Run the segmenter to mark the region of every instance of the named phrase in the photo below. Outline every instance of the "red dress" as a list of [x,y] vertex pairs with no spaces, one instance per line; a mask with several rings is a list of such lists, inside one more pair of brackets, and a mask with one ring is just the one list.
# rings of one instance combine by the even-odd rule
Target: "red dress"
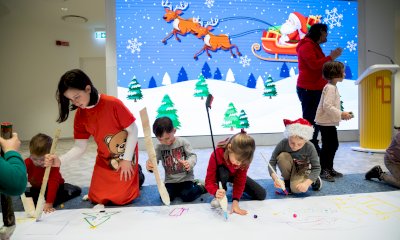
[[[52,167],[49,175],[47,187],[46,198],[46,203],[54,203],[55,201],[58,189],[61,184],[64,184],[64,180],[61,175],[59,167]],[[25,164],[27,169],[28,179],[29,183],[35,188],[40,190],[42,184],[43,178],[45,171],[46,167],[35,166],[31,158],[27,158],[26,160],[25,158]]]
[[97,145],[97,154],[88,196],[91,201],[95,203],[106,204],[110,202],[117,205],[122,205],[131,203],[139,195],[138,154],[137,144],[135,147],[135,158],[133,161],[133,170],[134,174],[130,180],[120,180],[120,170],[116,171],[110,167],[110,160],[114,158],[121,158],[125,149],[125,145],[127,133],[124,129],[131,125],[135,120],[135,118],[126,106],[118,99],[112,96],[101,94],[98,104],[92,108],[86,109],[77,109],[74,121],[74,139],[87,139],[92,135]]

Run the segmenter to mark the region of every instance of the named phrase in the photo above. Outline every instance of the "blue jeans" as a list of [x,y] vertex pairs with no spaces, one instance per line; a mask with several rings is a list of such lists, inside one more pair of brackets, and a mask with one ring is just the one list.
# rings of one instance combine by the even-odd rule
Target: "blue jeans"
[[303,118],[310,122],[314,127],[314,130],[313,137],[310,141],[314,144],[319,156],[320,152],[320,148],[318,144],[318,139],[319,129],[318,125],[316,125],[314,120],[315,120],[316,113],[320,100],[322,94],[322,90],[309,90],[298,87],[296,87],[298,97],[301,103],[302,107]]

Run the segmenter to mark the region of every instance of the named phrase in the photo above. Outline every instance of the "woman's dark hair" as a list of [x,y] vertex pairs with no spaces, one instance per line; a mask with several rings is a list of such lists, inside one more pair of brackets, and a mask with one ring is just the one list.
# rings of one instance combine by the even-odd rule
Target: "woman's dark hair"
[[74,110],[78,107],[70,103],[70,100],[63,95],[67,90],[71,88],[81,90],[85,90],[87,85],[91,86],[90,99],[88,106],[91,106],[96,104],[99,98],[97,89],[93,85],[90,79],[82,70],[78,69],[72,69],[74,70],[67,71],[60,79],[57,90],[56,94],[56,98],[58,102],[59,112],[59,116],[56,122],[60,123],[66,121],[69,115],[69,112]]
[[153,133],[154,133],[156,137],[163,137],[161,136],[165,133],[171,133],[173,130],[174,129],[172,120],[168,117],[159,117],[161,118],[157,118],[153,124]]
[[322,34],[322,32],[327,32],[328,28],[326,24],[319,23],[315,23],[317,24],[312,25],[309,30],[307,34],[306,33],[306,37],[308,37],[314,41],[315,42],[317,42],[320,38]]

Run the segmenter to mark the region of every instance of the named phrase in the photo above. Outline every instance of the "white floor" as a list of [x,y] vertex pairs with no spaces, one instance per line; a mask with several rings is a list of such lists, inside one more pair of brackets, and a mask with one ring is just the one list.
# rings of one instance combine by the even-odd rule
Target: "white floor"
[[241,207],[249,212],[247,216],[240,216],[236,214],[230,214],[228,220],[224,219],[221,210],[211,209],[209,204],[197,204],[166,206],[115,208],[106,208],[104,212],[91,209],[61,210],[43,216],[41,220],[37,222],[26,217],[24,213],[17,212],[17,227],[12,239],[46,240],[97,239],[171,239],[175,240],[202,239],[311,239],[334,240],[343,239],[381,240],[400,240],[400,191],[361,194],[317,197],[309,197],[302,199],[289,199],[241,202]]

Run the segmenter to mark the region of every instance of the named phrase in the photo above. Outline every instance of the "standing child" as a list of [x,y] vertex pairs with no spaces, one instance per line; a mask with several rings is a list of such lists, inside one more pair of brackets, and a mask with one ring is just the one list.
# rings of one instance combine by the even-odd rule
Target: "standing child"
[[[171,201],[175,199],[175,197],[180,197],[183,202],[189,202],[194,200],[207,191],[200,182],[194,182],[194,174],[193,169],[197,161],[197,157],[195,153],[193,153],[191,145],[186,139],[179,137],[175,137],[176,130],[173,126],[173,123],[171,119],[167,117],[162,117],[157,119],[156,119],[153,125],[153,132],[159,141],[160,143],[155,147],[157,161],[161,161],[165,171],[165,184]],[[154,167],[151,161],[147,159],[146,168],[148,171],[152,171]]]
[[269,163],[276,173],[276,166],[277,164],[284,179],[284,183],[282,183],[278,176],[269,168],[268,168],[270,175],[274,181],[274,186],[277,188],[282,188],[282,184],[284,184],[288,192],[298,193],[307,192],[311,185],[312,189],[316,191],[320,190],[323,185],[319,176],[321,169],[317,152],[312,142],[308,141],[313,137],[314,128],[306,119],[300,118],[298,120],[292,121],[285,119],[283,120],[285,125],[285,138],[278,143],[273,152]]
[[331,61],[324,64],[322,70],[322,75],[328,82],[325,86],[322,93],[321,99],[318,106],[315,121],[318,126],[319,126],[321,134],[322,146],[320,156],[320,162],[322,170],[321,175],[322,179],[330,182],[334,182],[336,177],[343,177],[342,173],[336,171],[333,167],[333,161],[339,145],[336,126],[338,126],[341,120],[348,120],[352,118],[351,112],[341,111],[340,102],[340,97],[338,89],[336,85],[338,82],[342,82],[345,76],[343,63],[336,61]]
[[61,162],[65,163],[72,159],[80,158],[87,148],[89,137],[92,136],[97,145],[97,156],[89,189],[88,198],[91,202],[103,205],[111,203],[117,205],[124,205],[130,203],[139,196],[139,189],[144,180],[144,176],[138,163],[138,157],[137,138],[138,130],[135,122],[135,118],[128,108],[117,98],[103,94],[99,94],[89,78],[84,72],[78,69],[74,69],[66,72],[61,78],[58,84],[57,97],[59,109],[59,117],[57,121],[60,123],[66,121],[69,115],[70,111],[76,110],[74,121],[74,135],[75,143],[72,149],[60,157],[53,155],[46,155],[45,166],[60,166]]
[[[239,207],[239,201],[244,191],[254,200],[264,200],[266,196],[266,190],[251,178],[247,176],[247,172],[254,155],[255,147],[255,143],[254,139],[242,130],[242,131],[219,143],[218,143],[217,147],[210,157],[206,175],[205,186],[208,192],[215,197],[211,203],[211,207],[220,207],[218,199],[222,199],[226,195],[227,185],[228,182],[233,183],[232,198],[232,206],[231,213],[237,213],[241,215],[247,214],[247,211]],[[219,189],[219,182],[222,182],[223,189]]]
[[365,177],[367,180],[371,180],[371,178],[376,178],[400,189],[400,130],[392,140],[391,144],[389,146],[386,150],[384,157],[384,163],[389,171],[389,173],[383,171],[379,165],[374,167],[366,173]]
[[[47,135],[39,133],[32,138],[29,144],[30,156],[29,158],[25,159],[25,163],[27,170],[28,180],[31,185],[30,191],[25,193],[27,197],[32,197],[35,204],[36,204],[39,196],[45,170],[44,163],[44,156],[50,152],[52,142],[52,138]],[[52,167],[49,175],[45,197],[46,202],[43,211],[47,213],[55,211],[54,207],[71,199],[80,195],[82,190],[77,186],[65,183],[60,171],[60,167]]]

